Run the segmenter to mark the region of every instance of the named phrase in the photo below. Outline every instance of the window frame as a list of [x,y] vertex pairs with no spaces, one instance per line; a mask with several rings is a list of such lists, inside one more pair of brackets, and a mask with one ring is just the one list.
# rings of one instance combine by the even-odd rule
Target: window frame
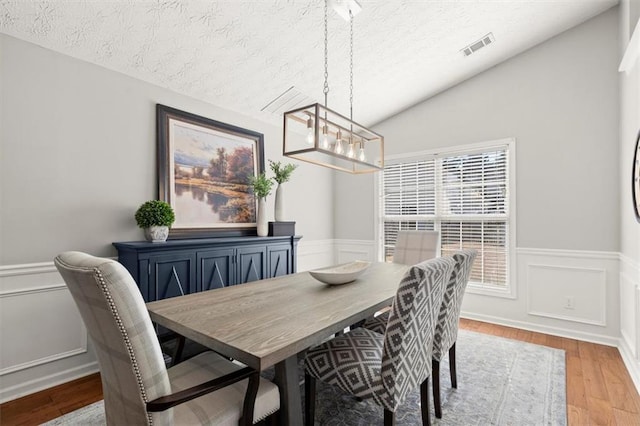
[[[500,139],[470,144],[438,148],[423,151],[389,155],[385,157],[385,164],[396,164],[404,162],[411,162],[459,155],[476,154],[496,149],[505,148],[508,156],[508,182],[509,206],[506,223],[509,230],[507,242],[507,255],[506,288],[501,288],[478,285],[470,281],[467,287],[467,293],[513,299],[517,299],[517,286],[515,281],[517,261],[516,236],[516,208],[517,204],[516,183],[516,144],[515,138]],[[383,172],[381,172],[374,181],[375,193],[375,237],[377,242],[375,246],[376,260],[384,262],[384,204],[382,200],[383,180]],[[435,216],[435,223],[453,218],[447,216],[440,216],[436,209]],[[492,219],[490,215],[478,215],[478,218]],[[408,216],[406,220],[421,220],[415,216]],[[422,220],[431,220],[421,216]],[[436,166],[436,174],[440,173]],[[440,255],[440,247],[438,247],[438,255]]]

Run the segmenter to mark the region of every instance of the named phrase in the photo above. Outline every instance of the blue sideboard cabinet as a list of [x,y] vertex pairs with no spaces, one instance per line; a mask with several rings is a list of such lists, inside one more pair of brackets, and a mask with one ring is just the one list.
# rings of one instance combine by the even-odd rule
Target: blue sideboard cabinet
[[127,268],[137,283],[145,301],[148,302],[191,293],[203,291],[289,274],[296,272],[296,258],[297,246],[300,236],[265,237],[245,237],[168,240],[163,243],[137,242],[114,242],[118,255],[118,261]]

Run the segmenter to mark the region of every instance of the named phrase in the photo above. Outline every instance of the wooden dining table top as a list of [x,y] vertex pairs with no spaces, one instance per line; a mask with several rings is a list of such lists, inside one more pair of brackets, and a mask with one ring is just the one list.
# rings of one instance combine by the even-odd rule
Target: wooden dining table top
[[375,262],[354,282],[340,285],[328,285],[313,278],[308,272],[304,272],[166,299],[148,303],[147,308],[153,321],[184,336],[258,370],[263,370],[298,353],[389,305],[408,266],[396,264]]

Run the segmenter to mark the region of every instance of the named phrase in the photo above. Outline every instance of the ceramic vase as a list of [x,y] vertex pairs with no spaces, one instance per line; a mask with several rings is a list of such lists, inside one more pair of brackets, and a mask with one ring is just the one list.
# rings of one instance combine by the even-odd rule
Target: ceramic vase
[[256,216],[257,224],[257,236],[268,236],[268,227],[266,207],[266,199],[261,197],[258,201],[257,218]]
[[152,226],[144,229],[145,236],[148,241],[156,243],[157,242],[164,242],[167,240],[169,232],[169,227],[165,226]]
[[285,221],[284,193],[284,189],[283,184],[278,184],[275,194],[275,221],[279,222],[280,221]]

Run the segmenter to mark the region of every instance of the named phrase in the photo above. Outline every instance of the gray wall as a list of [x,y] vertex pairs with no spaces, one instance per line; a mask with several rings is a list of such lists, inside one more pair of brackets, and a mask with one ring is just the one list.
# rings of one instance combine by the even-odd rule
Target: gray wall
[[[637,60],[634,68],[628,73],[620,73],[620,132],[619,183],[621,203],[620,216],[621,253],[636,262],[640,262],[640,226],[635,217],[632,201],[630,183],[631,170],[636,138],[640,129],[640,60]],[[620,51],[623,53],[629,41],[640,16],[640,0],[631,1],[625,0],[620,8]]]
[[[387,155],[419,151],[510,137],[516,138],[517,162],[517,247],[614,251],[619,250],[618,136],[618,50],[617,9],[614,8],[457,86],[378,124],[374,129],[385,136],[385,150]],[[374,236],[373,187],[374,178],[337,175],[336,181],[336,238],[373,240]]]
[[[98,255],[115,255],[110,242],[143,239],[142,231],[137,228],[133,215],[139,204],[157,195],[156,163],[155,104],[160,103],[217,120],[265,133],[265,158],[281,159],[282,127],[261,122],[123,75],[4,35],[0,36],[0,265],[51,261],[56,254],[65,250],[82,250]],[[297,233],[304,235],[304,241],[329,239],[333,237],[332,208],[332,176],[329,170],[300,163],[287,189],[287,211],[290,218],[297,221]],[[268,202],[272,220],[273,195]]]

